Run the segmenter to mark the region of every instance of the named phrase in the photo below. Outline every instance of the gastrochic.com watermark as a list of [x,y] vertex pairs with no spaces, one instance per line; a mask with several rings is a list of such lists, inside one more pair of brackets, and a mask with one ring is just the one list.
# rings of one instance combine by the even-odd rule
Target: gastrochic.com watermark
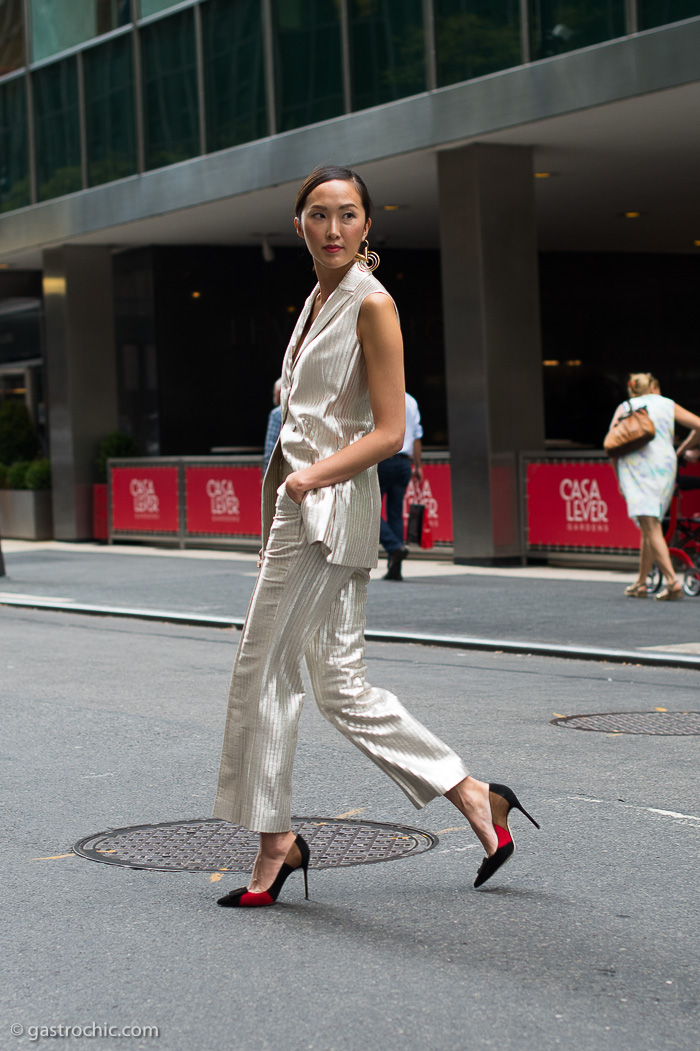
[[158,1038],[160,1034],[158,1026],[131,1025],[121,1026],[93,1022],[82,1025],[59,1024],[55,1025],[27,1025],[20,1023],[11,1024],[11,1034],[16,1037],[25,1036],[29,1041],[34,1042],[44,1038],[135,1038],[139,1039],[148,1038]]

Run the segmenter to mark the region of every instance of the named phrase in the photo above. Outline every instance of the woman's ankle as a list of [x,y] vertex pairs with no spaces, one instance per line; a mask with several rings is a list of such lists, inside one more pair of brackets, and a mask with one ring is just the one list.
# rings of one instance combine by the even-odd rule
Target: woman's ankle
[[285,857],[294,843],[296,838],[294,832],[290,830],[288,833],[260,833],[259,854],[267,858]]

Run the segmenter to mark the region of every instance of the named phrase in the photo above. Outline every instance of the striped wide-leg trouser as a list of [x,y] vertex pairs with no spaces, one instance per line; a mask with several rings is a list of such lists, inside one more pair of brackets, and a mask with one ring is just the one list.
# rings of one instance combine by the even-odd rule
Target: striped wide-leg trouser
[[396,782],[417,808],[456,785],[469,773],[460,758],[405,710],[394,695],[366,683],[364,656],[365,604],[369,571],[327,563],[327,550],[319,543],[307,543],[299,507],[281,487],[260,574],[251,602],[233,670],[214,816],[258,832],[284,832],[290,830],[292,774],[298,722],[304,697],[301,663],[305,657],[315,698],[322,714]]

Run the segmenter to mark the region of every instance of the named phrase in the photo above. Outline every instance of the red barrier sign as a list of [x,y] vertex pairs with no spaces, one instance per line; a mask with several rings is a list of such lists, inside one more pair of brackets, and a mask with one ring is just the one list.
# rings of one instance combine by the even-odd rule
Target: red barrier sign
[[[682,491],[681,495],[680,514],[684,517],[691,517],[700,514],[700,489]],[[690,464],[684,463],[680,469],[679,473],[685,476],[696,478],[700,477],[700,463],[696,462]]]
[[188,534],[258,536],[261,532],[261,469],[257,467],[238,467],[195,466],[185,468],[186,501],[186,529]]
[[405,527],[408,521],[410,503],[424,504],[433,542],[446,542],[450,544],[453,540],[450,466],[446,464],[423,464],[423,483],[419,483],[412,477],[405,495],[403,513]]
[[625,502],[618,490],[614,469],[607,461],[583,463],[527,463],[527,526],[529,547],[554,547],[607,548],[639,550],[640,531],[628,516]]
[[117,531],[166,533],[177,533],[179,526],[178,503],[178,468],[174,466],[154,467],[116,467],[112,469],[112,530]]

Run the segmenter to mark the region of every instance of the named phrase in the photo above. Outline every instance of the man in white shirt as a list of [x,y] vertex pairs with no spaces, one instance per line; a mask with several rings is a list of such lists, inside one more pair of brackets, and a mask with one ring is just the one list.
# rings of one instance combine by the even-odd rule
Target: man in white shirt
[[404,530],[403,507],[405,494],[413,472],[418,481],[422,482],[422,468],[421,464],[423,431],[417,401],[406,392],[405,396],[406,416],[406,427],[403,446],[400,452],[378,464],[378,475],[382,496],[386,495],[386,520],[382,518],[380,528],[380,541],[388,555],[388,570],[384,580],[402,581],[401,563],[410,553],[404,542]]

